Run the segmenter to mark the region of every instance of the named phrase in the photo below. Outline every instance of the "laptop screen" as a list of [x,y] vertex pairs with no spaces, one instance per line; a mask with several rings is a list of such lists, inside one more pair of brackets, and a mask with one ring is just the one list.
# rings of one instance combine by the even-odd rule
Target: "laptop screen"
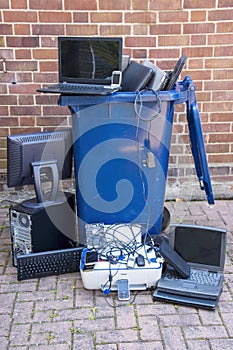
[[122,58],[122,38],[105,38],[91,37],[93,38],[85,37],[59,37],[58,40],[59,82],[84,83],[85,84],[97,84],[110,85],[112,73],[115,70],[121,70]]
[[175,226],[174,230],[170,233],[169,242],[172,247],[185,261],[189,263],[191,267],[202,268],[217,272],[218,271],[223,271],[225,259],[226,241],[226,230],[222,229],[207,227],[203,226],[189,225],[178,225],[180,226]]

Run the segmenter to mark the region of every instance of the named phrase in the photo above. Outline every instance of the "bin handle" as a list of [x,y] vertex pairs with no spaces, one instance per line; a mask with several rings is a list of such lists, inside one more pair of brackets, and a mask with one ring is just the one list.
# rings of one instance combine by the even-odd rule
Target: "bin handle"
[[195,91],[195,87],[190,77],[189,83],[189,87],[188,96],[186,103],[187,107],[187,117],[190,139],[191,144],[191,148],[194,160],[197,176],[199,180],[201,190],[205,190],[207,198],[209,204],[214,204],[214,198],[209,172],[207,159],[202,130],[199,112],[196,100]]

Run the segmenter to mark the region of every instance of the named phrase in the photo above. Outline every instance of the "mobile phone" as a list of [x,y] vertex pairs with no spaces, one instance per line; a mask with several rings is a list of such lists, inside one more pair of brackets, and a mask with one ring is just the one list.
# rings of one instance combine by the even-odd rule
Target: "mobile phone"
[[112,72],[111,83],[111,87],[113,87],[117,88],[121,86],[122,80],[122,72],[120,71],[114,71]]
[[122,301],[126,301],[130,299],[130,293],[128,279],[121,279],[117,281],[118,293],[118,300]]

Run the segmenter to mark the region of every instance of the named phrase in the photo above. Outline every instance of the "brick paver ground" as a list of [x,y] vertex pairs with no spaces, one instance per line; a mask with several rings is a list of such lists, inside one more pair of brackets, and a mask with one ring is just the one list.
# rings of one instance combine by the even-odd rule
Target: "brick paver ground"
[[166,205],[170,209],[172,222],[193,223],[226,228],[228,232],[227,237],[227,252],[225,268],[225,278],[223,291],[216,310],[212,311],[152,301],[151,292],[142,292],[137,295],[134,304],[114,308],[109,305],[120,305],[115,293],[106,298],[100,291],[90,291],[83,288],[79,273],[30,280],[17,282],[16,269],[12,266],[9,227],[8,208],[0,207],[0,272],[0,350],[19,350],[51,350],[92,350],[151,350],[181,350],[185,349],[194,350],[220,350],[233,349],[233,236],[233,201],[219,201],[212,208],[205,201],[193,202],[171,202]]

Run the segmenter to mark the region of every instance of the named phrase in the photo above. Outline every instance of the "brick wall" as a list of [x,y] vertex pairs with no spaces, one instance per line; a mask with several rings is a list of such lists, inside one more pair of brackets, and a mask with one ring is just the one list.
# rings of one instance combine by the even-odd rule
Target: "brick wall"
[[[213,184],[220,186],[223,193],[227,191],[220,185],[233,183],[233,120],[232,116],[233,98],[233,20],[233,0],[227,0],[160,0],[52,0],[0,0],[0,154],[0,174],[4,174],[6,167],[6,136],[11,133],[19,133],[52,129],[59,125],[70,125],[70,116],[67,108],[57,106],[57,96],[36,93],[36,89],[44,83],[51,83],[57,81],[57,36],[122,36],[124,41],[124,53],[139,61],[148,58],[165,70],[171,70],[179,56],[183,54],[188,55],[188,61],[182,76],[191,75],[197,87],[197,95]],[[189,181],[193,163],[188,144],[188,135],[185,110],[182,104],[176,107],[173,142],[170,162],[169,179],[175,188]]]

